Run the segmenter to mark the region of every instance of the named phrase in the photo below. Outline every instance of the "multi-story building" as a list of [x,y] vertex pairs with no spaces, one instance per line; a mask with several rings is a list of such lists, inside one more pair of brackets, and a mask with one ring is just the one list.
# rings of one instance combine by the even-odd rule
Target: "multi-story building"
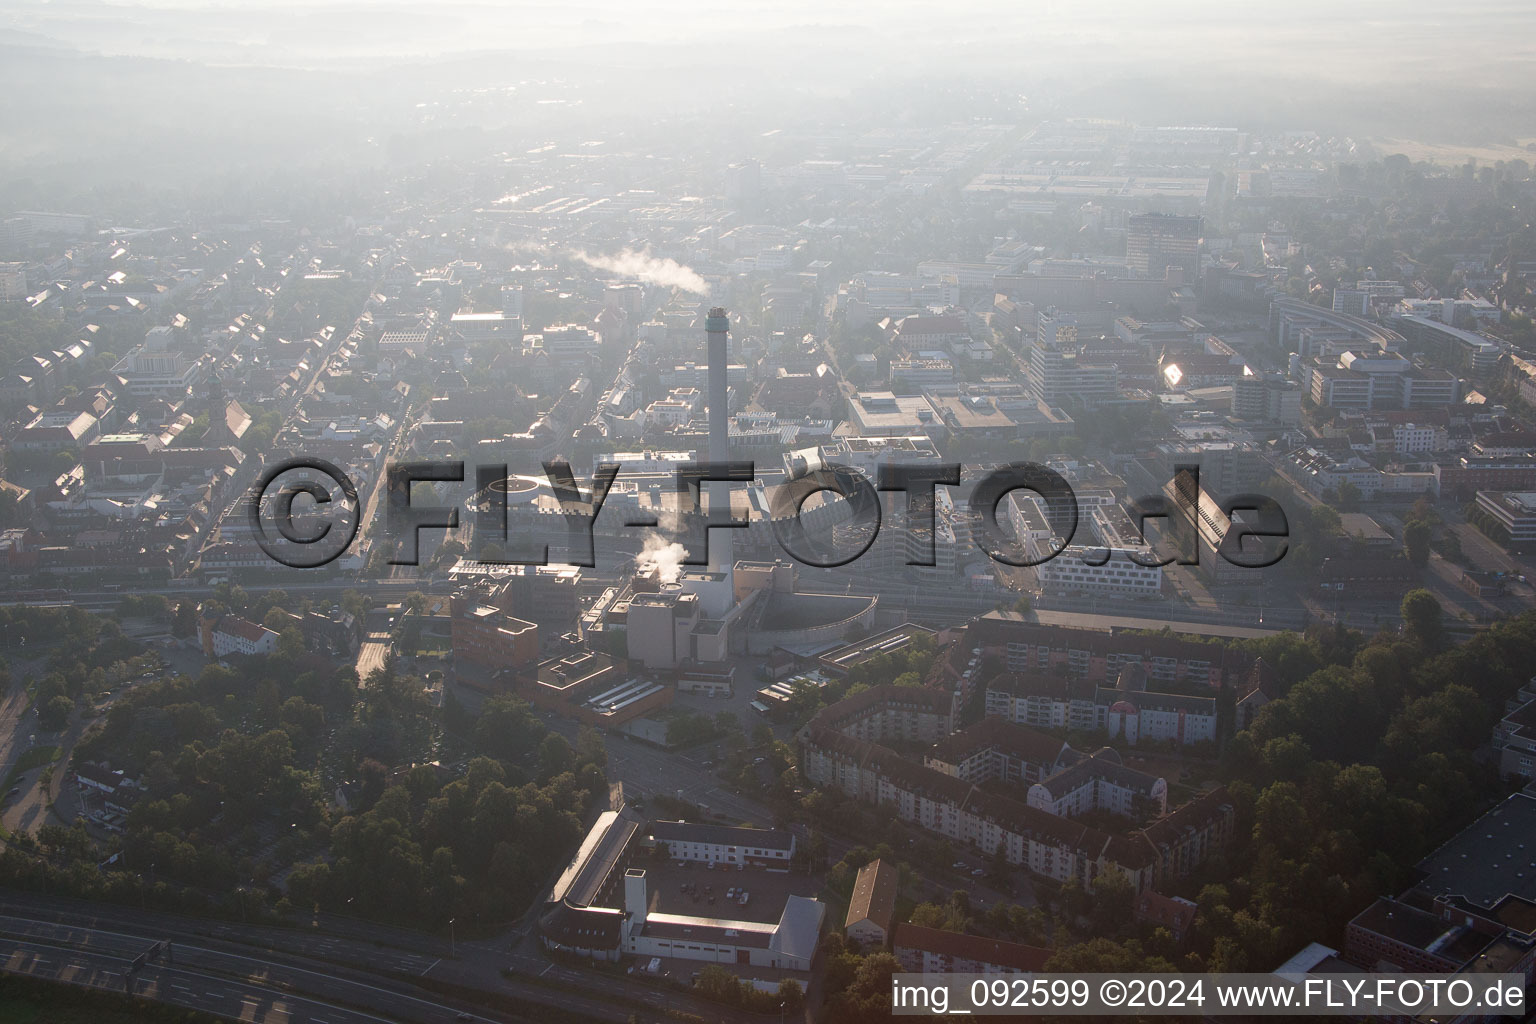
[[1397,454],[1419,454],[1444,450],[1448,440],[1448,432],[1444,426],[1431,423],[1395,422],[1390,425],[1391,431],[1392,451]]
[[1120,873],[1138,892],[1166,878],[1183,876],[1227,843],[1232,833],[1234,808],[1223,790],[1215,791],[1141,829],[1118,835],[1077,823],[907,759],[883,746],[849,736],[814,722],[801,731],[801,773],[813,784],[834,787],[849,797],[884,807],[897,817],[956,842],[970,843],[984,855],[996,856],[1061,883],[1075,881],[1090,889],[1105,872]]
[[893,951],[905,971],[929,974],[971,973],[995,975],[1027,974],[1043,971],[1054,950],[956,932],[903,923],[896,926],[892,938]]
[[[953,351],[971,340],[963,318],[956,316],[915,315],[904,318],[897,325],[894,340],[897,347],[906,353],[915,353],[927,350]],[[990,273],[995,274],[996,268],[990,268]]]
[[[602,813],[547,896],[538,921],[539,936],[547,949],[612,962],[627,954],[644,962],[660,957],[807,972],[816,952],[826,906],[814,899],[789,894],[777,923],[664,911],[666,895],[651,892],[646,869],[632,866],[640,851],[658,846],[655,830],[673,828],[686,848],[717,853],[734,846],[751,850],[781,849],[780,841],[763,839],[763,830],[723,829],[724,833],[746,833],[735,836],[695,833],[701,826],[662,822],[648,828],[623,810]],[[747,853],[754,862],[774,870],[784,870],[781,862]],[[708,864],[743,863],[723,857],[704,858]]]
[[1536,826],[1536,799],[1523,792],[1510,796],[1417,864],[1418,883],[1397,897],[1379,899],[1348,923],[1343,959],[1362,969],[1486,976],[1506,973],[1522,976],[1527,986],[1536,972],[1536,857],[1529,839]]
[[[27,285],[26,264],[20,263],[0,263],[0,301],[19,301],[27,295]],[[0,246],[0,249],[7,249],[10,247]]]
[[1177,636],[1141,635],[1099,629],[1055,626],[1029,621],[1008,613],[991,612],[972,622],[957,649],[980,648],[983,652],[995,653],[1008,673],[1027,674],[1042,678],[1065,672],[1068,677],[1098,683],[1117,680],[1124,666],[1134,663],[1144,667],[1150,680],[1160,682],[1183,681],[1218,688],[1225,682],[1237,685],[1253,673],[1255,658],[1228,647],[1187,640]]
[[1355,455],[1342,460],[1316,449],[1304,447],[1291,451],[1280,464],[1283,473],[1315,495],[1321,495],[1330,490],[1337,491],[1342,484],[1347,483],[1358,489],[1364,498],[1374,498],[1383,486],[1383,473]]
[[534,623],[547,633],[557,635],[576,630],[581,614],[580,595],[582,576],[580,567],[554,565],[542,566],[519,564],[500,565],[462,560],[449,569],[449,577],[452,582],[480,583],[488,585],[487,602],[516,617]]
[[450,597],[451,640],[455,664],[495,673],[517,670],[536,660],[540,646],[539,627],[534,623],[514,617],[494,602],[499,598],[490,586],[481,585],[461,588]]
[[1394,317],[1392,321],[1410,341],[1422,346],[1444,364],[1475,378],[1485,378],[1495,370],[1503,350],[1497,342],[1481,334],[1466,330],[1427,316],[1409,314]]
[[572,361],[594,357],[600,352],[600,336],[595,332],[582,324],[548,325],[542,332],[542,347],[552,359],[559,361]]
[[789,453],[784,458],[786,471],[793,477],[814,468],[813,459],[824,466],[834,464],[848,467],[857,471],[873,484],[878,482],[881,468],[887,465],[925,465],[936,466],[944,461],[933,441],[925,435],[914,436],[845,437],[821,446],[813,452],[802,451]]
[[272,630],[234,615],[225,615],[215,619],[203,619],[201,635],[205,655],[219,659],[235,654],[250,656],[274,654],[277,649],[278,634]]
[[1342,313],[1364,317],[1369,315],[1370,311],[1371,295],[1366,290],[1335,288],[1333,294],[1331,307],[1333,312]]
[[1167,807],[1167,786],[1165,780],[1127,767],[1113,748],[1105,747],[1090,755],[1078,755],[1079,761],[1030,786],[1027,798],[1029,805],[1061,817],[1072,817],[1085,813],[1100,811],[1136,819],[1165,814]]
[[[1175,537],[1192,525],[1193,536],[1186,535],[1174,542],[1186,545],[1185,551],[1193,553],[1200,574],[1213,583],[1229,586],[1261,586],[1262,569],[1236,564],[1224,546],[1230,532],[1243,526],[1242,516],[1249,513],[1235,507],[1230,518],[1208,485],[1195,474],[1179,472],[1164,486],[1164,497],[1172,511],[1169,520],[1188,514],[1193,514],[1193,523],[1168,523],[1168,533]],[[1273,558],[1277,549],[1275,538],[1246,535],[1242,544],[1243,559],[1257,562],[1265,550]]]
[[1058,772],[1081,756],[1063,740],[1034,728],[996,717],[984,717],[981,721],[963,730],[951,734],[937,742],[924,755],[924,765],[967,782],[979,784],[995,780],[1014,785],[1026,787]]
[[1502,778],[1536,779],[1536,676],[1505,704],[1505,715],[1493,728],[1493,747],[1500,752],[1500,773]]
[[1218,703],[1215,698],[1095,686],[1082,679],[1074,680],[1032,673],[1002,673],[986,683],[985,714],[1030,727],[1104,732],[1134,745],[1140,740],[1170,741],[1181,745],[1213,741],[1218,733]]
[[856,435],[862,437],[909,437],[917,435],[930,435],[936,426],[937,417],[927,398],[922,396],[898,396],[891,392],[872,391],[860,393],[849,398],[847,404],[848,420]]
[[112,372],[124,380],[130,393],[137,396],[183,397],[200,382],[202,364],[189,359],[171,348],[174,337],[173,328],[161,326],[149,329],[143,344],[133,349],[113,367]]
[[1463,456],[1453,461],[1437,463],[1434,470],[1437,492],[1441,498],[1462,501],[1474,499],[1478,491],[1513,491],[1522,492],[1536,490],[1536,453],[1526,452],[1518,455],[1503,457],[1487,457]]
[[1061,538],[1053,536],[1047,542],[1036,538],[1031,530],[1024,547],[1034,561],[1044,558],[1053,550],[1059,553],[1035,566],[1036,577],[1043,591],[1050,594],[1065,593],[1109,594],[1139,597],[1157,596],[1162,590],[1163,573],[1148,545],[1122,508],[1112,505],[1091,507],[1086,522],[1096,542],[1062,545]]
[[973,726],[947,736],[924,754],[925,766],[975,785],[995,781],[1024,788],[1028,805],[1065,818],[1096,810],[1140,818],[1166,813],[1166,783],[1160,778],[1125,767],[1118,753],[1107,747],[1087,755],[1045,732],[990,715]]
[[1477,508],[1488,517],[1507,535],[1506,545],[1512,549],[1527,550],[1536,545],[1536,492],[1526,491],[1494,491],[1478,490],[1476,498]]
[[1411,363],[1398,354],[1350,350],[1339,354],[1335,363],[1331,357],[1318,357],[1304,371],[1308,378],[1308,390],[1313,403],[1337,409],[1421,409],[1442,408],[1455,402],[1459,396],[1460,382],[1448,371]]
[[1132,215],[1127,228],[1127,263],[1133,272],[1144,278],[1163,279],[1169,269],[1178,269],[1183,273],[1185,282],[1193,282],[1198,274],[1202,219],[1197,216],[1183,216],[1155,213]]
[[914,742],[935,743],[950,733],[953,720],[950,694],[927,687],[902,687],[887,684],[871,687],[824,709],[813,720],[814,725],[869,742]]
[[1215,698],[1143,691],[1128,692],[1100,687],[1096,694],[1096,707],[1102,709],[1104,728],[1111,738],[1123,737],[1132,747],[1142,740],[1173,742],[1178,745],[1215,742],[1218,731],[1218,706]]
[[1276,343],[1284,350],[1298,353],[1304,361],[1317,356],[1335,356],[1350,348],[1383,352],[1396,352],[1404,346],[1404,339],[1402,335],[1362,317],[1331,311],[1299,299],[1280,297],[1272,301],[1270,307],[1270,326]]
[[96,418],[87,412],[70,410],[49,410],[39,414],[12,438],[12,446],[18,451],[56,451],[68,449],[77,451],[100,435],[100,425]]
[[890,363],[890,380],[893,386],[924,388],[953,383],[955,374],[954,362],[948,357],[934,352],[922,352],[917,354],[897,357]]
[[749,865],[763,867],[786,867],[792,858],[796,845],[795,835],[789,831],[718,825],[680,821],[653,821],[646,829],[646,839],[649,844],[665,848],[674,860],[708,862],[730,865]]
[[1301,423],[1301,390],[1297,384],[1278,375],[1244,375],[1233,382],[1232,415],[1240,419],[1293,425]]
[[1113,363],[1097,361],[1077,343],[1077,328],[1075,324],[1061,322],[1062,317],[1049,318],[1043,313],[1040,318],[1039,335],[1030,353],[1026,376],[1033,394],[1039,400],[1052,407],[1060,406],[1070,399],[1091,407],[1113,399],[1118,395],[1119,368]]

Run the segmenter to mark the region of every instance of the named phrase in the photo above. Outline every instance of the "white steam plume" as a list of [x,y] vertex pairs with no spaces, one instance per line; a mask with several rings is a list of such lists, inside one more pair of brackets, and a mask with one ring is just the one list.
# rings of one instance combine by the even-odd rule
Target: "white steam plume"
[[655,534],[649,534],[639,557],[640,564],[649,563],[655,564],[661,583],[675,583],[683,570],[683,561],[687,555],[686,547],[677,542],[667,542]]
[[649,251],[626,249],[613,256],[594,255],[579,250],[573,253],[574,257],[592,268],[607,271],[647,283],[680,289],[698,295],[707,295],[709,291],[708,283],[694,270],[672,259],[653,257]]

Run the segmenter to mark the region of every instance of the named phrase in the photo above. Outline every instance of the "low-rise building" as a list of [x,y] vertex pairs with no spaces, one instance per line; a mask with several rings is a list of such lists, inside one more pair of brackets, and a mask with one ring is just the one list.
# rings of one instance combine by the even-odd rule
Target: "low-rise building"
[[867,948],[880,948],[888,943],[893,928],[898,878],[898,868],[877,858],[865,865],[858,871],[845,923],[845,935]]

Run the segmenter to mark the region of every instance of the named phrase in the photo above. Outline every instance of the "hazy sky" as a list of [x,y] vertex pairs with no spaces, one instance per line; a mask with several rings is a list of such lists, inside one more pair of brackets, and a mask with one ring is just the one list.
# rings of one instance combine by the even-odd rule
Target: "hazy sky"
[[1423,83],[1427,74],[1487,81],[1529,66],[1536,53],[1536,6],[1528,2],[1413,2],[1409,0],[1310,0],[1265,4],[1124,0],[1104,2],[970,2],[806,0],[720,4],[594,0],[578,3],[510,3],[446,0],[427,3],[372,0],[265,0],[2,0],[0,30],[96,52],[197,59],[208,62],[315,66],[324,62],[426,57],[493,50],[558,52],[618,48],[639,59],[647,47],[730,47],[751,61],[809,52],[840,52],[848,62],[943,69],[944,65],[1066,73],[1089,66],[1200,75],[1217,71],[1290,72],[1344,79],[1398,78]]
[[180,168],[195,159],[294,161],[414,131],[484,125],[541,131],[552,116],[584,126],[666,124],[678,116],[727,116],[749,132],[785,123],[943,121],[1021,109],[1011,98],[988,107],[988,98],[1029,96],[1028,116],[1107,116],[1144,123],[1219,123],[1259,130],[1299,130],[1469,145],[1524,145],[1536,126],[1536,3],[1306,0],[1266,4],[1164,0],[977,2],[798,0],[770,4],[611,0],[506,3],[481,0],[0,0],[0,89],[27,101],[0,108],[0,167],[32,173],[74,162],[83,177],[106,150],[148,166]]

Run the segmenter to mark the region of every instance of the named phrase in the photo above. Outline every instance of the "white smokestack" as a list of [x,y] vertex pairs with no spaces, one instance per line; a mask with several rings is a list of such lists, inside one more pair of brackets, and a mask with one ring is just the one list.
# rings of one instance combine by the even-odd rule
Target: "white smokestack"
[[[715,463],[725,463],[729,458],[728,435],[728,383],[727,376],[729,317],[723,306],[711,308],[706,319],[709,394],[708,398],[709,460]],[[734,564],[731,529],[714,530],[710,540],[710,570],[731,574]],[[729,483],[713,481],[710,485],[710,503],[713,508],[730,510]]]

